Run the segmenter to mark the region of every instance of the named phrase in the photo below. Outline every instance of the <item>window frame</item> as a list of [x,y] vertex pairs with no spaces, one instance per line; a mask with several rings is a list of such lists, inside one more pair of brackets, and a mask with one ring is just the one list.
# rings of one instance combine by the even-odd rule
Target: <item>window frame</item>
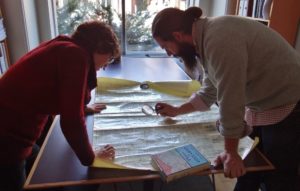
[[[158,51],[129,51],[127,47],[128,47],[127,36],[125,25],[126,21],[126,10],[125,0],[121,0],[121,16],[122,14],[121,23],[121,32],[120,30],[121,38],[120,37],[121,44],[122,56],[137,57],[169,57],[164,50]],[[50,0],[51,2],[51,4],[48,3],[48,6],[51,11],[51,14],[48,15],[48,19],[53,20],[49,22],[52,23],[54,23],[53,28],[52,25],[50,31],[55,31],[54,35],[52,35],[52,39],[53,38],[58,35],[59,35],[58,28],[57,20],[56,7],[55,0]]]

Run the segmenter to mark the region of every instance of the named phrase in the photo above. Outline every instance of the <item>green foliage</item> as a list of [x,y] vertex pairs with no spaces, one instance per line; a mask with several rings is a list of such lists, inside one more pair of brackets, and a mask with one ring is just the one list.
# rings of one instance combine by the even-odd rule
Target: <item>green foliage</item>
[[150,12],[146,10],[143,10],[139,11],[135,14],[127,14],[126,17],[126,21],[125,26],[127,30],[127,40],[129,44],[137,44],[139,43],[150,44],[153,42],[150,27],[150,23],[147,23],[147,19],[151,17],[152,16]]
[[94,2],[90,2],[88,1],[84,2],[80,0],[69,0],[67,4],[61,8],[57,9],[57,13],[58,27],[59,34],[71,34],[76,28],[79,24],[89,20],[98,20],[106,22],[110,25],[112,23],[113,13],[110,5],[106,6],[102,4],[98,1]]
[[[113,11],[111,5],[105,5],[100,3],[100,1],[93,2],[89,1],[75,0],[69,0],[67,4],[61,8],[57,9],[58,24],[58,28],[59,34],[71,34],[76,28],[79,24],[85,21],[92,20],[100,20],[105,22],[111,25],[118,38],[121,39],[121,14],[118,14],[114,9]],[[151,18],[154,13],[150,13],[147,8],[146,0],[142,0],[137,5],[137,13],[131,14],[126,14],[125,19],[126,36],[128,43],[133,45],[138,44],[149,44],[153,43],[150,27],[149,18]]]

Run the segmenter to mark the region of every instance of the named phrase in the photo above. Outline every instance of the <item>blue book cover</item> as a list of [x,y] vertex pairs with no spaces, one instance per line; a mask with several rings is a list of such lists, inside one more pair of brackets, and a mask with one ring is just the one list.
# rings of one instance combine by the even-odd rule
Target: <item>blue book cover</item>
[[188,144],[159,153],[152,155],[152,161],[155,167],[161,172],[162,178],[168,182],[193,173],[210,168],[210,163],[199,151],[192,144]]

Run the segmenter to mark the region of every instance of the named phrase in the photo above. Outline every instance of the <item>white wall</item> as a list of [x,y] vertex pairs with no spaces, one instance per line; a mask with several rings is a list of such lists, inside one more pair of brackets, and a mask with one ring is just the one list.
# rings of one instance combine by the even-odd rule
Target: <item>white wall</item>
[[213,0],[200,0],[199,2],[199,6],[202,10],[203,12],[203,16],[211,16],[211,1]]
[[227,0],[213,0],[215,1],[211,1],[210,13],[211,15],[209,16],[220,16],[225,15],[226,12]]
[[9,51],[9,54],[11,62],[12,63],[16,62],[17,60],[29,50],[29,46],[28,46],[26,37],[25,26],[24,14],[22,6],[22,1],[20,0],[1,0],[0,3],[1,8],[3,13],[4,23],[6,29],[7,35],[7,39]]
[[54,38],[58,33],[56,25],[56,15],[53,14],[52,9],[54,5],[54,1],[50,0],[38,0],[34,1],[36,2],[35,6],[39,8],[37,10],[36,8],[37,14],[38,21],[37,19],[38,24],[40,41],[41,42]]
[[43,41],[50,39],[55,36],[55,27],[54,19],[49,19],[50,17],[54,17],[50,10],[53,2],[52,0],[1,0],[0,4],[4,19],[4,24],[6,28],[7,35],[7,39],[10,59],[12,64],[29,51],[39,45]]
[[214,16],[218,16],[225,15],[227,3],[227,0],[195,0],[197,1],[192,1],[196,4],[193,6],[199,6],[203,11],[203,15],[206,16],[210,17]]
[[28,49],[30,50],[36,47],[39,43],[39,36],[37,18],[36,9],[34,0],[28,0],[24,1],[20,1],[23,2],[23,8],[25,19],[24,18],[25,25],[25,29],[27,40]]

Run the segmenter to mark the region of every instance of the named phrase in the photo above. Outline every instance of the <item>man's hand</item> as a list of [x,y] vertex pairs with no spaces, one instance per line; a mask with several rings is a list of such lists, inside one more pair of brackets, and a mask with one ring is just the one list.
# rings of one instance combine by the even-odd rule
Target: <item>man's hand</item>
[[88,105],[85,107],[85,113],[88,114],[100,113],[102,110],[106,109],[106,105],[105,104],[95,103],[96,104]]
[[214,161],[214,166],[218,166],[223,164],[224,171],[224,175],[225,177],[234,178],[244,175],[246,172],[245,167],[243,163],[243,161],[237,152],[227,152],[225,151],[217,156],[217,157]]
[[166,103],[158,103],[155,105],[155,109],[156,113],[162,115],[160,116],[169,117],[174,117],[180,114],[179,113],[178,107],[175,107]]

